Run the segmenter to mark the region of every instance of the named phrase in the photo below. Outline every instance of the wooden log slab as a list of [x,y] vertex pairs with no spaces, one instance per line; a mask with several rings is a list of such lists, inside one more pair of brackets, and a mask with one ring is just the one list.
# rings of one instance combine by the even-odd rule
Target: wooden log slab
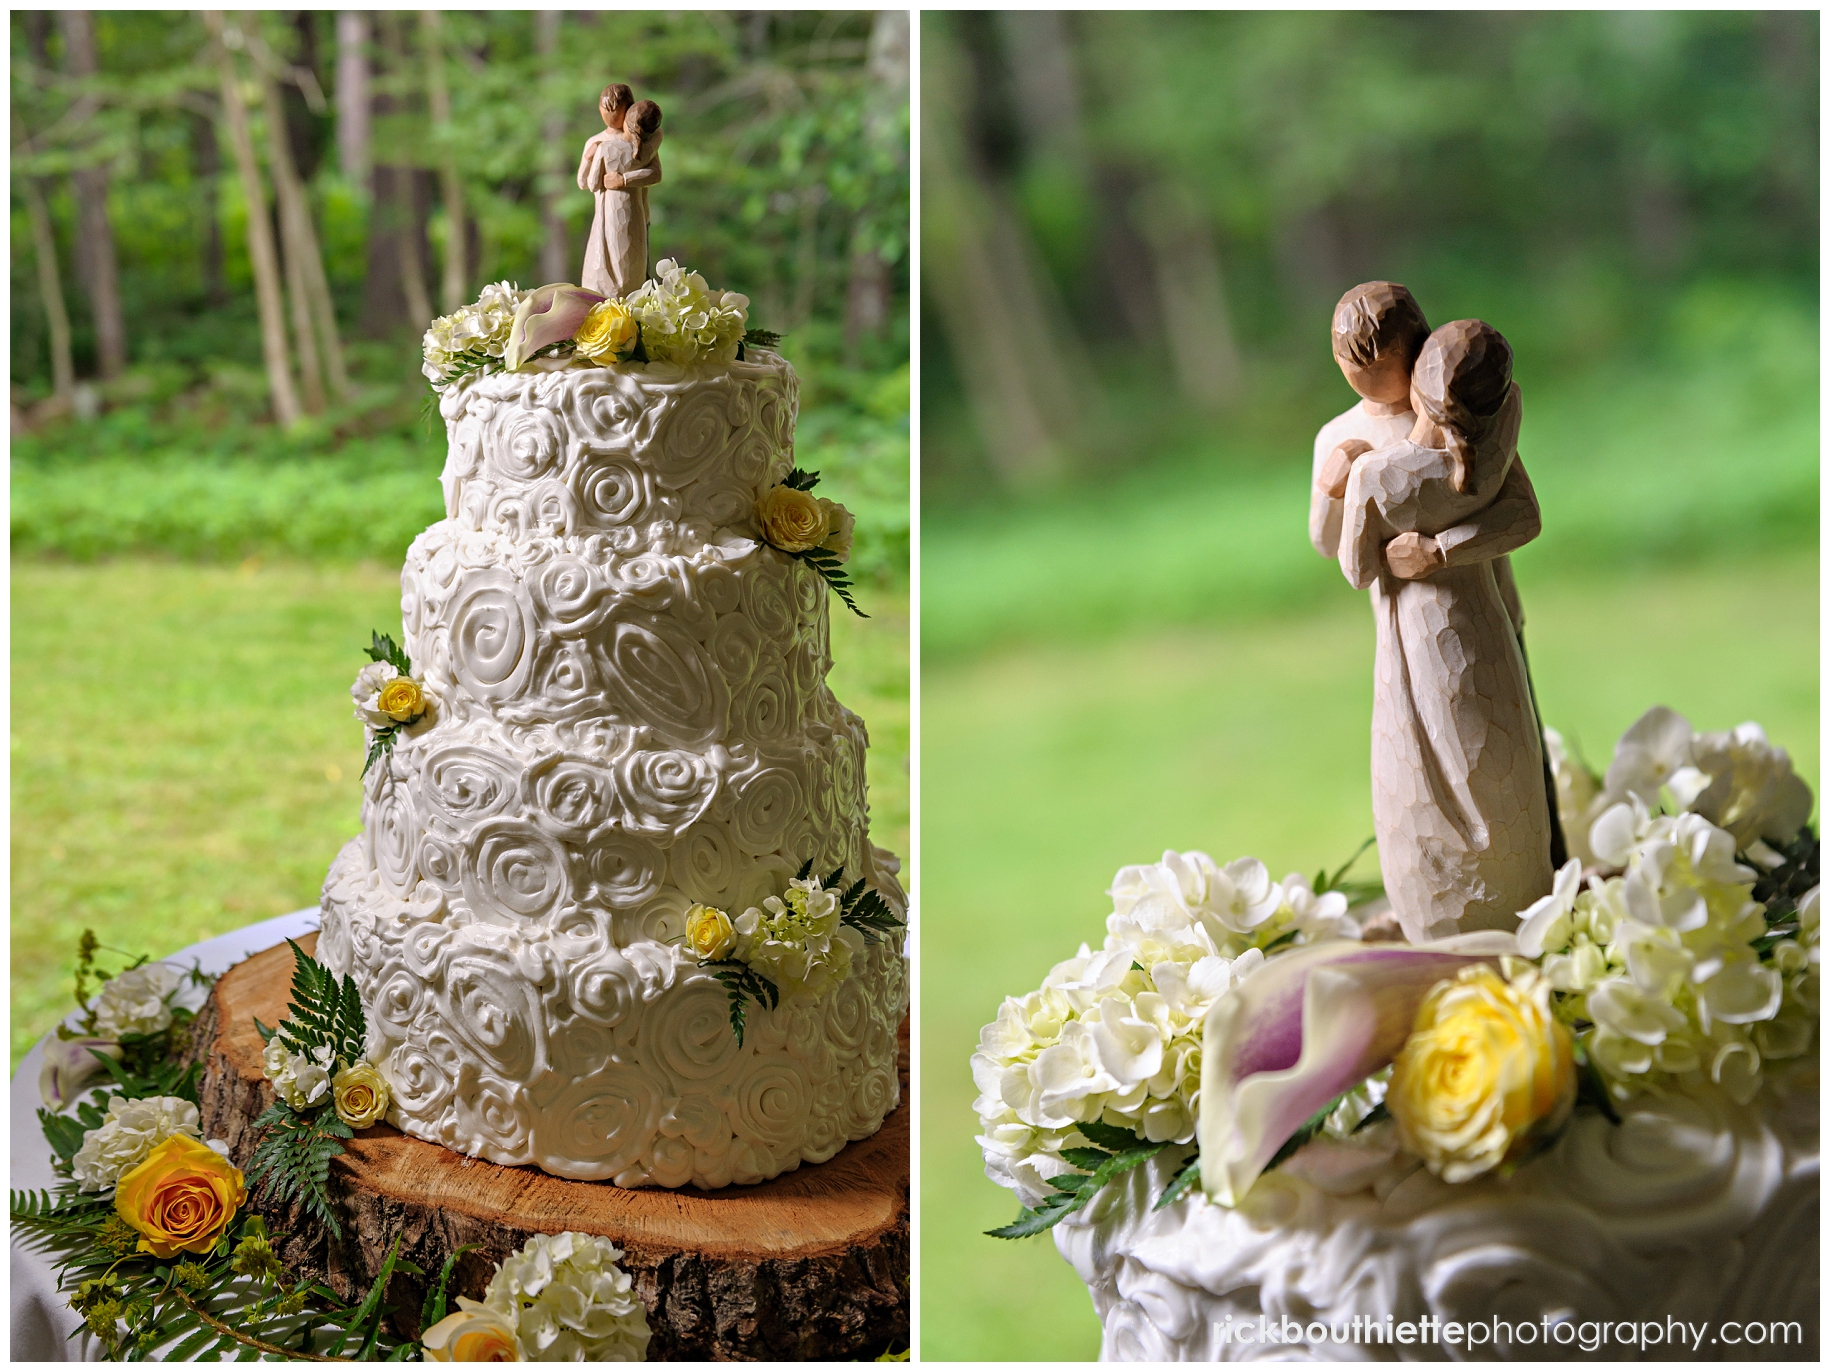
[[[428,1278],[396,1275],[386,1296],[401,1335],[416,1335],[425,1287],[457,1247],[480,1245],[458,1261],[451,1294],[479,1297],[497,1263],[537,1233],[584,1231],[616,1242],[648,1312],[653,1360],[866,1359],[908,1347],[910,1307],[908,1028],[905,1020],[901,1062],[903,1102],[874,1137],[850,1144],[826,1164],[804,1165],[763,1184],[714,1191],[616,1188],[473,1159],[382,1125],[359,1132],[331,1173],[343,1231],[339,1238],[298,1210],[257,1199],[291,1273],[321,1278],[346,1297],[368,1287],[394,1240]],[[258,1139],[251,1123],[275,1098],[261,1066],[262,1044],[253,1020],[276,1025],[285,1015],[293,967],[292,952],[283,943],[226,972],[197,1021],[190,1052],[204,1064],[200,1090],[205,1137],[225,1140],[237,1165],[246,1166]]]

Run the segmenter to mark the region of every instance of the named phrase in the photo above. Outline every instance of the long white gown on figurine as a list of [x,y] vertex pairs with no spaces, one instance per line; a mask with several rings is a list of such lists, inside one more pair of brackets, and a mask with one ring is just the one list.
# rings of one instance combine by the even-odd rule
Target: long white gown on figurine
[[[1521,398],[1515,385],[1492,434],[1473,452],[1470,491],[1453,490],[1448,452],[1405,441],[1355,461],[1343,501],[1338,559],[1351,584],[1371,589],[1377,630],[1372,761],[1374,823],[1385,886],[1406,936],[1413,942],[1483,928],[1515,930],[1518,913],[1551,889],[1549,825],[1539,736],[1516,631],[1496,581],[1492,559],[1529,541],[1540,531],[1537,502],[1516,453]],[[1385,569],[1384,546],[1398,534],[1411,531],[1438,536],[1450,565],[1426,578],[1403,581]]]
[[[591,138],[585,146],[576,179],[580,189],[593,193],[596,208],[587,244],[581,283],[585,289],[613,296],[628,295],[647,280],[648,187],[660,182],[662,173],[657,154],[662,137],[658,133],[638,148],[620,133],[607,130]],[[624,179],[623,189],[601,189],[606,171],[618,172]]]

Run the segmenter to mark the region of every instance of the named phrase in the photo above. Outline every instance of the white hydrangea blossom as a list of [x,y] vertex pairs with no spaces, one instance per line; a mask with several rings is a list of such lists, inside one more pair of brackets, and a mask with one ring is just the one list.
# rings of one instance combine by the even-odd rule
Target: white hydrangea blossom
[[91,1031],[95,1036],[116,1041],[126,1036],[156,1033],[168,1029],[173,1020],[168,998],[182,985],[183,973],[165,963],[155,962],[119,973],[103,984],[94,1005]]
[[435,387],[443,386],[451,379],[454,366],[465,353],[483,353],[498,360],[503,356],[517,307],[531,292],[521,290],[511,282],[504,281],[485,286],[478,300],[452,314],[435,319],[423,337],[424,362],[422,372]]
[[1094,1120],[1132,1130],[1150,1141],[1192,1142],[1199,1109],[1201,1032],[1212,1003],[1263,963],[1267,950],[1359,934],[1341,892],[1316,893],[1299,874],[1275,884],[1262,863],[1246,858],[1220,868],[1206,853],[1169,851],[1158,864],[1123,868],[1115,878],[1104,946],[1056,965],[1036,993],[1006,1000],[995,1022],[985,1027],[972,1063],[987,1174],[1032,1207],[1049,1193],[1048,1180],[1074,1169],[1059,1157],[1060,1149],[1090,1143],[1075,1126]]
[[1764,958],[1755,943],[1769,932],[1763,908],[1751,898],[1756,872],[1736,861],[1736,838],[1698,814],[1653,815],[1637,794],[1605,811],[1593,826],[1590,838],[1600,862],[1622,870],[1620,877],[1591,876],[1584,889],[1579,858],[1559,872],[1553,892],[1521,914],[1520,952],[1536,958],[1561,996],[1559,1011],[1571,1024],[1592,1023],[1579,1037],[1617,1095],[1624,1097],[1686,1077],[1708,1078],[1745,1104],[1758,1092],[1762,1062],[1799,1056],[1811,1047],[1817,1005],[1818,941],[1816,889],[1800,902],[1797,934],[1778,940]]
[[1699,814],[1733,835],[1738,851],[1753,852],[1758,844],[1790,842],[1809,818],[1812,806],[1811,789],[1797,775],[1785,750],[1771,746],[1761,726],[1749,721],[1730,731],[1697,735],[1686,717],[1660,705],[1646,712],[1620,739],[1599,795],[1593,794],[1592,777],[1566,759],[1561,738],[1546,730],[1559,792],[1559,810],[1572,843],[1571,854],[1589,859],[1588,831],[1603,811],[1636,797],[1649,810],[1656,810],[1667,793],[1680,809]]
[[841,924],[841,892],[823,889],[818,877],[793,880],[783,897],[767,897],[760,908],[752,907],[732,921],[737,940],[732,955],[772,981],[785,999],[812,998],[848,978],[859,937]]
[[684,364],[704,360],[733,361],[746,329],[748,298],[735,292],[709,290],[702,275],[687,271],[669,258],[657,263],[654,279],[643,284],[623,301],[640,325],[642,346],[651,360]]
[[177,1135],[201,1139],[200,1116],[197,1106],[179,1097],[153,1097],[131,1100],[115,1097],[111,1100],[102,1125],[87,1132],[72,1162],[72,1175],[83,1191],[101,1191],[114,1186],[121,1176],[140,1164],[156,1146]]
[[379,730],[393,727],[396,722],[378,708],[378,699],[381,688],[400,674],[392,663],[371,661],[362,667],[351,689],[351,695],[355,705],[355,718],[371,730]]
[[263,1056],[264,1070],[280,1098],[295,1109],[300,1110],[321,1104],[330,1097],[334,1067],[333,1051],[329,1045],[322,1045],[308,1053],[291,1053],[277,1035],[267,1041]]
[[501,1265],[486,1289],[483,1306],[500,1314],[514,1326],[523,1359],[543,1361],[643,1361],[650,1336],[645,1311],[628,1274],[616,1264],[624,1254],[608,1239],[567,1231],[555,1236],[537,1235]]

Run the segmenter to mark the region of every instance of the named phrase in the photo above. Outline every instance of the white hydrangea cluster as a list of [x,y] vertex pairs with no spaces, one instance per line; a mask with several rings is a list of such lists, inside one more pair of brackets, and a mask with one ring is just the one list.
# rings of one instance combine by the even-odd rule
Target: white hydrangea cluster
[[645,1311],[628,1274],[616,1265],[624,1253],[607,1239],[570,1231],[555,1236],[537,1235],[501,1265],[487,1287],[482,1304],[512,1323],[523,1359],[547,1361],[643,1361],[650,1336]]
[[972,1062],[987,1174],[1032,1207],[1049,1193],[1048,1180],[1074,1169],[1059,1157],[1060,1149],[1089,1144],[1076,1125],[1096,1121],[1132,1130],[1150,1141],[1190,1142],[1199,1113],[1200,1047],[1204,1017],[1214,1001],[1261,966],[1268,952],[1330,938],[1358,938],[1359,929],[1341,892],[1316,893],[1300,874],[1275,884],[1261,862],[1246,858],[1221,867],[1203,852],[1167,852],[1158,864],[1122,868],[1115,879],[1104,947],[1056,965],[1037,992],[1004,1001],[997,1020],[984,1028]]
[[1678,809],[1697,813],[1732,835],[1738,850],[1762,858],[1768,844],[1788,844],[1811,816],[1812,791],[1795,772],[1786,750],[1771,745],[1759,724],[1747,722],[1730,731],[1698,734],[1685,716],[1660,705],[1646,712],[1619,740],[1604,781],[1577,761],[1555,730],[1544,731],[1558,791],[1559,812],[1572,855],[1593,866],[1598,858],[1588,844],[1590,829],[1603,812],[1636,796],[1651,811],[1668,795]]
[[1521,915],[1520,952],[1539,958],[1559,997],[1559,1012],[1571,1025],[1593,1024],[1579,1035],[1594,1062],[1621,1098],[1686,1077],[1705,1076],[1745,1105],[1759,1090],[1762,1063],[1801,1056],[1813,1043],[1818,1003],[1818,892],[1815,888],[1800,901],[1796,933],[1772,940],[1763,908],[1752,896],[1756,872],[1736,861],[1737,837],[1698,814],[1653,815],[1637,794],[1603,811],[1588,836],[1598,861],[1623,873],[1610,878],[1594,872],[1583,887],[1580,859],[1573,859],[1557,876],[1554,891]]
[[861,937],[841,925],[841,892],[824,889],[818,877],[793,880],[782,897],[768,896],[760,908],[751,907],[733,921],[735,944],[732,955],[774,983],[784,999],[813,998],[847,978]]
[[670,258],[658,262],[654,279],[645,283],[622,302],[639,322],[643,349],[651,360],[686,364],[704,360],[733,361],[746,329],[748,298],[736,292],[709,290],[703,276],[685,270]]
[[113,1187],[121,1176],[139,1165],[156,1146],[177,1135],[201,1139],[200,1116],[197,1106],[179,1097],[152,1097],[132,1100],[116,1097],[111,1100],[103,1124],[85,1133],[82,1144],[72,1159],[72,1175],[83,1191],[100,1191]]
[[334,1066],[333,1051],[329,1045],[322,1045],[308,1053],[293,1053],[276,1035],[267,1041],[263,1056],[264,1071],[282,1100],[297,1111],[321,1104],[331,1095]]
[[485,286],[476,302],[433,321],[423,338],[424,363],[421,371],[436,388],[452,379],[454,368],[466,354],[482,353],[499,360],[503,355],[517,307],[530,292],[520,290],[511,282],[504,281]]
[[129,1036],[157,1033],[169,1028],[172,1022],[170,998],[183,982],[183,973],[165,963],[155,962],[121,972],[104,983],[93,1006],[90,1032],[97,1037],[116,1041]]

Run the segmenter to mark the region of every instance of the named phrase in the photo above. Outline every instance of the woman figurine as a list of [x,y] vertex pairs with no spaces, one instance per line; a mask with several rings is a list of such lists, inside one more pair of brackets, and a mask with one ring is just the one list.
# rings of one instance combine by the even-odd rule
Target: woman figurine
[[607,85],[600,98],[600,112],[606,132],[593,136],[585,146],[576,179],[580,189],[593,193],[596,205],[580,284],[587,290],[614,296],[626,296],[647,280],[648,187],[661,182],[659,159],[661,111],[653,101],[634,102],[628,85]]
[[[1416,423],[1406,440],[1354,460],[1344,495],[1338,559],[1349,582],[1372,590],[1377,630],[1372,766],[1375,829],[1385,887],[1407,939],[1417,942],[1477,929],[1516,930],[1518,913],[1551,889],[1550,830],[1540,738],[1517,635],[1496,581],[1492,559],[1533,539],[1540,529],[1537,501],[1515,460],[1522,401],[1511,379],[1511,349],[1497,332],[1479,321],[1456,321],[1431,333],[1417,358],[1410,384]],[[1478,514],[1483,537],[1444,541],[1431,559],[1397,559],[1397,550],[1467,524]]]

